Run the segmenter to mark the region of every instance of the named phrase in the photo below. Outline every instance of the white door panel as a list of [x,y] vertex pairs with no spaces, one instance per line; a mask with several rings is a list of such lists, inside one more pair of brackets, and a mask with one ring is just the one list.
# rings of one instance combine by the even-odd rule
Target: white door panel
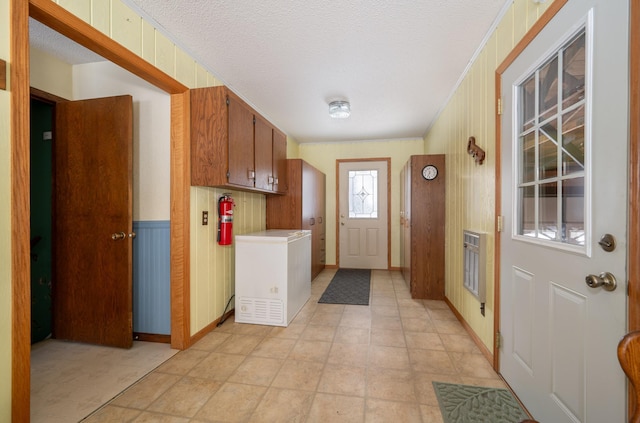
[[[505,232],[501,235],[501,333],[504,341],[500,353],[501,373],[536,419],[543,422],[621,422],[626,420],[625,378],[618,364],[616,352],[617,344],[626,331],[626,261],[628,106],[628,0],[570,0],[502,75],[503,95],[501,185]],[[565,91],[573,74],[562,67],[578,65],[568,59],[569,53],[552,54],[568,45],[581,29],[586,27],[584,40],[585,74],[581,103],[570,103],[571,92]],[[537,69],[542,69],[533,80],[540,84],[535,96],[536,119],[526,136],[527,104],[521,87]],[[557,109],[544,114],[548,94],[554,92],[544,80],[550,74],[545,67],[554,56],[559,64],[556,83],[559,99]],[[607,271],[615,275],[619,284],[615,291],[587,287],[585,276]],[[605,233],[613,234],[618,246],[613,252],[605,252],[597,243]],[[584,135],[583,158],[573,159],[576,145],[571,144],[575,129]],[[573,118],[584,109],[584,120]]]
[[[339,264],[343,268],[388,269],[388,254],[387,227],[388,223],[387,196],[387,161],[345,161],[338,164],[339,179]],[[360,171],[364,176],[362,180],[353,174]],[[371,183],[372,179],[367,174],[375,175],[375,182]]]

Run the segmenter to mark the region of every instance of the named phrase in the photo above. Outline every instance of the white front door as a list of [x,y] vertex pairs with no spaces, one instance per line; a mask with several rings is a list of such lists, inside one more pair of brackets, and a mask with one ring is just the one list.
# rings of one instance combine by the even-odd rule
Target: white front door
[[387,189],[388,161],[383,161],[340,161],[338,166],[339,176],[339,264],[341,268],[388,269],[388,212]]
[[[544,422],[621,422],[626,420],[625,379],[617,361],[616,348],[626,328],[626,268],[628,105],[628,2],[624,0],[570,0],[502,75],[502,209],[505,229],[501,236],[500,296],[500,327],[503,343],[500,352],[500,371],[535,419]],[[612,291],[586,285],[588,275],[598,275],[608,271],[617,278],[618,287]],[[598,243],[604,234],[611,234],[617,243],[611,252]]]

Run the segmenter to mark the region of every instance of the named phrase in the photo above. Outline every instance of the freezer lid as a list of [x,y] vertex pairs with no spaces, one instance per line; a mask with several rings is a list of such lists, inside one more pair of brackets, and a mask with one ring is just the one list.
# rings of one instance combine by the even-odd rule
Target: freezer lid
[[291,229],[271,229],[252,233],[234,236],[237,242],[289,242],[311,235],[311,230]]

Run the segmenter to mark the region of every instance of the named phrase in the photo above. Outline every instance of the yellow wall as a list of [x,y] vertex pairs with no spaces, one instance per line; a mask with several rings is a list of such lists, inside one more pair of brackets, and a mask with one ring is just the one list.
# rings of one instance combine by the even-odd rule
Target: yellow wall
[[287,150],[286,154],[287,158],[299,158],[299,143],[295,140],[292,138],[287,136]]
[[[0,91],[0,376],[0,421],[7,422],[11,421],[11,368],[11,346],[12,342],[11,333],[11,265],[10,184],[10,98],[9,89]],[[9,15],[9,0],[0,0],[0,59],[7,61],[7,73],[9,72],[10,50]]]
[[36,48],[30,48],[30,86],[44,91],[51,94],[70,100],[74,99],[73,95],[72,76],[73,67],[72,66],[45,52]]
[[423,140],[406,140],[363,142],[309,143],[299,144],[300,157],[324,173],[326,178],[326,265],[336,265],[336,259],[336,159],[365,158],[391,158],[391,267],[399,267],[399,217],[400,199],[399,195],[400,181],[400,172],[410,155],[423,154]]
[[[425,154],[445,154],[447,171],[446,192],[446,295],[487,347],[492,351],[493,341],[494,294],[495,168],[495,79],[495,69],[552,2],[538,4],[528,0],[515,0],[502,19],[441,114],[425,136]],[[464,229],[487,233],[487,269],[486,273],[487,287],[486,315],[481,316],[479,302],[463,288],[462,235]],[[477,144],[486,151],[486,159],[483,165],[476,165],[466,151],[467,140],[471,136],[475,136]]]

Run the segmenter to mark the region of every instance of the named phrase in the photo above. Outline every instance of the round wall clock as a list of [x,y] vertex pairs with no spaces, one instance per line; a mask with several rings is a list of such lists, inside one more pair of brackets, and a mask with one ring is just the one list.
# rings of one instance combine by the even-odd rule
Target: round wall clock
[[436,166],[432,165],[426,165],[422,170],[422,175],[424,179],[428,180],[432,180],[436,178],[438,173],[438,170]]

